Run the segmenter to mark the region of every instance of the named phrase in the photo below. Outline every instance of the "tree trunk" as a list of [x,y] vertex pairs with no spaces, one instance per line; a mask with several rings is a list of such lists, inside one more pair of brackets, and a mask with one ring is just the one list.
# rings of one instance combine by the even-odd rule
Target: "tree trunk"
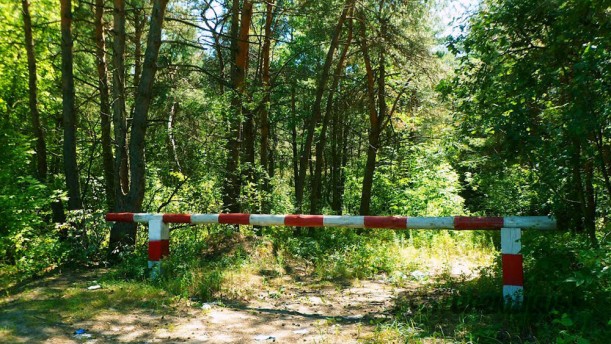
[[318,214],[321,208],[320,199],[322,184],[321,176],[322,177],[323,156],[326,143],[326,133],[331,116],[333,105],[333,100],[336,89],[338,88],[346,56],[350,46],[352,38],[352,22],[350,18],[348,25],[348,33],[345,44],[336,67],[331,87],[328,93],[325,115],[322,122],[322,126],[318,141],[316,145],[316,158],[310,198],[310,214]]
[[[233,64],[231,72],[231,82],[233,89],[231,104],[232,106],[232,118],[229,119],[230,125],[228,136],[226,149],[228,153],[226,165],[226,176],[223,191],[223,211],[232,212],[240,212],[241,207],[240,202],[241,181],[240,174],[240,151],[242,136],[242,122],[241,118],[242,114],[242,94],[244,87],[245,77],[248,59],[248,34],[251,18],[243,19],[241,25],[239,15],[239,0],[233,0],[232,4],[231,13],[232,17],[230,33],[231,39],[231,60]],[[252,2],[247,0],[244,3],[244,13],[250,12],[252,15]],[[244,26],[246,20],[248,25]]]
[[182,174],[182,169],[178,157],[175,138],[174,135],[174,122],[180,108],[179,102],[174,102],[170,110],[168,117],[167,131],[168,135],[167,145],[170,156],[175,165],[175,168]]
[[310,164],[310,157],[312,153],[312,143],[314,140],[314,133],[320,120],[322,109],[322,100],[329,77],[329,73],[335,52],[337,48],[346,17],[355,0],[346,0],[344,7],[335,27],[329,48],[316,89],[316,99],[312,108],[312,116],[309,121],[306,133],[306,140],[299,159],[299,169],[298,182],[295,183],[295,200],[296,202],[295,209],[297,213],[302,213],[303,195],[305,180],[306,173]]
[[102,150],[103,166],[105,182],[105,190],[108,210],[111,211],[115,209],[114,170],[113,156],[111,140],[111,111],[109,97],[108,75],[107,72],[105,39],[103,22],[104,4],[104,0],[96,0],[95,8],[94,23],[95,28],[94,37],[96,44],[96,58],[98,77],[98,86],[100,94],[101,142],[102,140]]
[[262,49],[262,86],[264,94],[263,104],[260,115],[261,131],[260,154],[260,160],[263,172],[262,188],[263,194],[261,208],[263,213],[269,213],[270,209],[267,199],[270,189],[270,180],[271,176],[268,171],[271,171],[269,167],[269,145],[270,125],[269,120],[270,98],[270,61],[271,39],[272,33],[271,29],[272,19],[272,13],[274,1],[270,0],[266,5],[266,18],[264,32],[264,41]]
[[[243,145],[244,167],[242,170],[242,179],[246,181],[250,184],[254,182],[255,161],[255,132],[254,115],[253,110],[249,107],[245,108],[243,104],[245,96],[245,84],[248,71],[249,53],[249,34],[253,8],[253,2],[248,0],[243,2],[238,42],[238,52],[236,62],[239,77],[235,84],[244,116],[243,131]],[[254,195],[250,194],[246,198],[249,208],[253,205],[248,201],[252,199]]]
[[68,210],[82,209],[82,204],[80,193],[80,187],[78,171],[76,147],[76,124],[75,95],[73,69],[73,44],[71,27],[72,21],[71,0],[61,0],[61,33],[62,41],[61,45],[62,59],[62,105],[64,137],[63,150],[64,170],[68,192]]
[[296,94],[295,85],[292,85],[291,92],[291,117],[292,121],[291,128],[291,140],[292,154],[293,176],[293,181],[296,193],[299,188],[298,184],[299,180],[299,159],[298,154],[297,131],[296,104]]
[[[154,0],[150,21],[150,25],[142,72],[136,98],[129,145],[130,173],[129,193],[119,202],[120,210],[130,212],[141,212],[145,188],[145,142],[148,114],[157,66],[158,55],[161,43],[161,37],[164,15],[168,0]],[[109,247],[112,254],[116,254],[125,246],[133,246],[136,238],[136,227],[132,224],[115,223],[111,231]]]
[[[138,87],[142,70],[142,36],[144,28],[146,24],[146,18],[142,7],[134,8],[134,43],[135,47],[134,54],[134,76],[133,80],[134,92],[134,97],[138,96],[136,93],[138,88]],[[139,2],[138,5],[142,5]]]
[[372,193],[373,179],[376,165],[377,151],[379,143],[379,137],[380,133],[374,128],[372,128],[368,137],[368,141],[369,143],[367,153],[367,159],[364,174],[360,206],[359,211],[359,215],[369,215],[370,211],[370,204]]
[[585,181],[585,207],[584,222],[585,228],[587,233],[590,238],[591,242],[594,247],[598,247],[598,241],[596,237],[595,231],[596,227],[595,220],[596,222],[596,206],[593,182],[594,176],[594,168],[592,160],[587,160],[584,165]]
[[377,153],[381,131],[386,109],[384,94],[385,81],[384,68],[384,56],[383,49],[380,50],[380,69],[378,79],[378,88],[377,92],[378,98],[378,109],[376,109],[375,95],[376,95],[374,75],[369,54],[369,49],[366,38],[365,17],[362,13],[359,13],[360,23],[360,36],[361,46],[366,72],[369,115],[370,127],[368,138],[367,160],[364,175],[359,213],[362,215],[369,215],[372,188],[376,162]]
[[31,18],[28,0],[22,0],[22,6],[24,26],[25,40],[28,64],[29,96],[29,104],[33,134],[36,139],[36,167],[37,179],[45,182],[47,174],[47,157],[46,144],[42,127],[40,120],[40,116],[37,104],[37,71],[32,32]]
[[296,212],[301,213],[302,209],[303,197],[306,173],[310,164],[310,158],[315,130],[320,120],[322,111],[321,106],[324,93],[329,76],[334,54],[339,42],[343,25],[348,12],[356,0],[346,0],[344,6],[333,33],[328,52],[326,56],[321,75],[318,81],[315,102],[313,106],[312,115],[309,121],[306,134],[306,140],[300,156],[299,167],[298,182],[296,182]]
[[[120,201],[127,193],[129,189],[129,177],[127,147],[127,128],[125,98],[125,7],[124,0],[114,0],[113,23],[113,89],[113,116],[115,139],[115,164],[114,168],[115,194],[116,203]],[[117,204],[117,211],[124,206]]]
[[333,114],[332,127],[331,165],[331,188],[332,194],[331,207],[334,214],[340,215],[342,212],[342,201],[340,192],[341,168],[341,149],[343,141],[342,139],[341,130],[342,123],[339,111],[335,110]]
[[585,197],[583,189],[583,185],[581,167],[581,146],[579,140],[576,138],[572,138],[573,144],[571,155],[572,181],[574,199],[573,201],[575,205],[574,210],[575,224],[573,228],[574,232],[584,232],[584,214],[586,214],[586,206]]

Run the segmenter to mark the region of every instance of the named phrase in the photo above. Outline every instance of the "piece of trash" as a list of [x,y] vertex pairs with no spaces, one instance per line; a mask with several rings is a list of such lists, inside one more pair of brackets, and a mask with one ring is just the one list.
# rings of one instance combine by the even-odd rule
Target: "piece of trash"
[[344,317],[349,320],[358,320],[363,318],[365,316],[361,314],[356,314],[358,315],[352,315]]
[[298,334],[308,334],[310,332],[309,329],[301,329],[299,330],[294,330],[293,333]]
[[86,334],[87,330],[82,328],[80,328],[74,331],[74,337],[78,339],[82,339],[91,338],[92,336],[91,334],[87,333]]
[[204,303],[201,308],[203,310],[210,310],[212,309],[212,305],[209,303]]
[[274,336],[268,335],[258,335],[253,338],[257,341],[262,341],[271,340],[275,341],[276,338]]
[[94,285],[87,288],[89,290],[94,290],[101,289],[101,286],[99,285]]

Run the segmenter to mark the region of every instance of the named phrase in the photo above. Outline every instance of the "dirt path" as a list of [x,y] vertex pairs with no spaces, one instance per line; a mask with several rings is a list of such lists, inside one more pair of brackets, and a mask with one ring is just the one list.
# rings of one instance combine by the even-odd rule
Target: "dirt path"
[[[93,343],[123,342],[138,343],[329,343],[354,343],[366,341],[375,329],[375,323],[389,317],[397,295],[406,289],[394,288],[383,280],[358,281],[346,286],[287,280],[280,289],[263,291],[247,302],[228,304],[203,304],[197,301],[173,300],[169,295],[156,295],[159,291],[151,290],[140,291],[138,284],[108,285],[96,290],[88,290],[87,286],[94,285],[101,271],[78,274],[66,274],[46,278],[28,285],[24,291],[0,299],[0,342]],[[73,332],[79,328],[86,329],[86,334],[77,339]]]

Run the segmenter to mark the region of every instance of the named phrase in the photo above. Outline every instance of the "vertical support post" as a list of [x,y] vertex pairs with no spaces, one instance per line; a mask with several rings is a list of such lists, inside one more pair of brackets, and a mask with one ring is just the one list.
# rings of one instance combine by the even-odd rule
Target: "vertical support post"
[[163,215],[155,215],[148,222],[149,239],[148,248],[148,266],[151,271],[151,278],[154,279],[158,277],[161,272],[161,259],[169,254],[169,227],[163,220]]
[[503,280],[503,297],[507,305],[515,307],[521,306],[523,299],[523,282],[524,278],[523,265],[523,258],[521,252],[521,228],[501,228],[501,235],[502,268]]

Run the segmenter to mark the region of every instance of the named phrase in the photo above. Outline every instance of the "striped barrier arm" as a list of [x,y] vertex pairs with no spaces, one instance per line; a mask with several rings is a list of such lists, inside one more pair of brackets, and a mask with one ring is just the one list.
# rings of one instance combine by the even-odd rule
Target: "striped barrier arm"
[[449,217],[414,217],[392,216],[347,216],[325,215],[275,215],[231,213],[213,214],[164,214],[142,213],[108,213],[105,221],[129,222],[148,223],[151,219],[162,218],[164,223],[203,224],[224,224],[270,226],[326,227],[368,228],[393,229],[443,229],[466,230],[499,230],[503,228],[513,228],[551,230],[556,228],[555,220],[546,216],[520,216],[498,217],[467,217],[463,216]]
[[556,228],[556,221],[552,218],[544,216],[473,217],[458,216],[454,217],[414,217],[392,216],[346,216],[324,215],[280,215],[258,214],[224,213],[218,214],[165,214],[143,213],[108,213],[105,221],[140,223],[149,223],[149,245],[148,249],[149,259],[148,265],[154,278],[161,270],[160,260],[169,254],[169,223],[189,224],[223,224],[269,226],[324,227],[366,228],[395,229],[441,229],[464,230],[501,230],[501,242],[503,277],[503,296],[507,303],[519,306],[523,300],[523,259],[521,253],[521,229],[552,230]]

